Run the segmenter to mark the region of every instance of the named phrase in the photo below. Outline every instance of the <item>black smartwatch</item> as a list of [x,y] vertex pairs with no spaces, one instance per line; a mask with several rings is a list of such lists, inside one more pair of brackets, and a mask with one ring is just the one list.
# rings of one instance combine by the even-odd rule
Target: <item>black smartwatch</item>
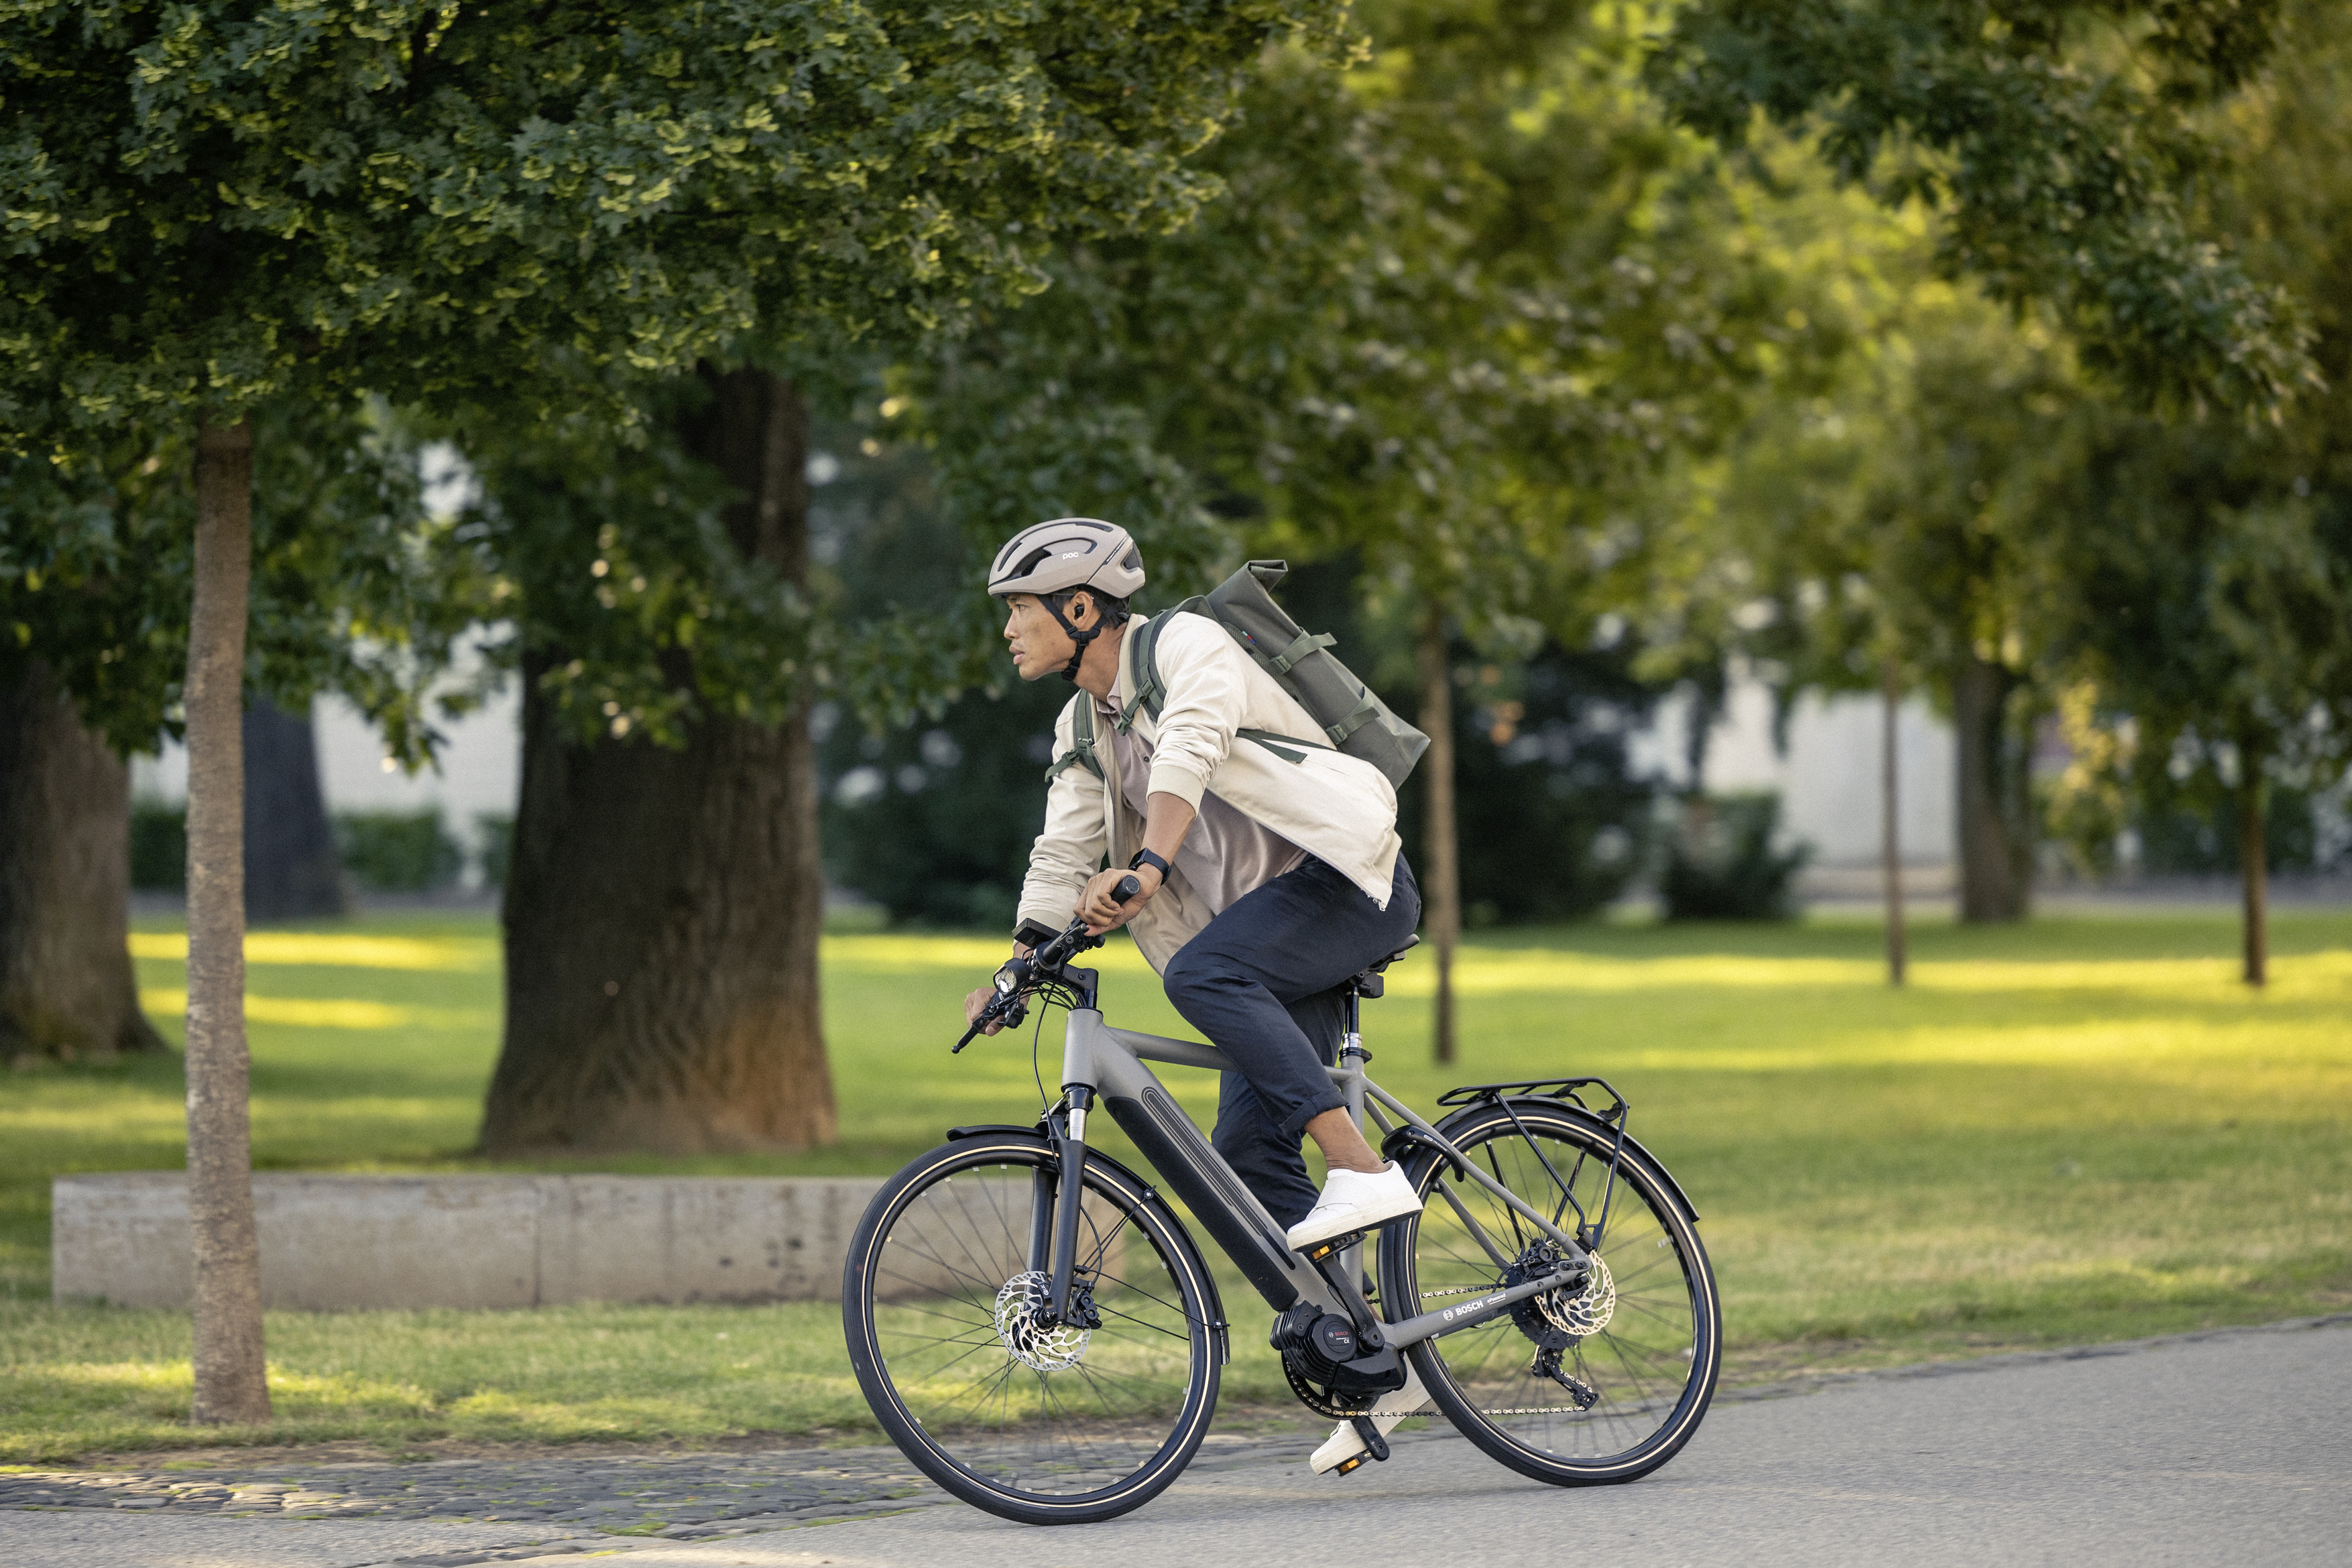
[[1147,864],[1154,868],[1165,881],[1171,868],[1168,861],[1155,852],[1146,850],[1139,850],[1129,863],[1128,869],[1131,871],[1139,869]]

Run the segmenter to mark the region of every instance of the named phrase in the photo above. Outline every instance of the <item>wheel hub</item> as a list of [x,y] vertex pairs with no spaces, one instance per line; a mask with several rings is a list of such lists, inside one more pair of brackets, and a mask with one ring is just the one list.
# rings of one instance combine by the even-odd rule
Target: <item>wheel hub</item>
[[1076,1286],[1073,1286],[1072,1322],[1063,1321],[1051,1312],[1049,1279],[1042,1272],[1026,1271],[1010,1278],[997,1294],[993,1313],[994,1331],[1014,1359],[1038,1372],[1064,1371],[1080,1364],[1091,1337],[1091,1328],[1083,1325],[1092,1316]]
[[[1580,1286],[1548,1291],[1522,1300],[1510,1309],[1514,1322],[1542,1350],[1559,1350],[1604,1329],[1614,1313],[1615,1293],[1608,1266],[1596,1253],[1589,1256],[1590,1272]],[[1505,1272],[1505,1286],[1517,1285],[1551,1271],[1559,1265],[1554,1248],[1534,1249]]]

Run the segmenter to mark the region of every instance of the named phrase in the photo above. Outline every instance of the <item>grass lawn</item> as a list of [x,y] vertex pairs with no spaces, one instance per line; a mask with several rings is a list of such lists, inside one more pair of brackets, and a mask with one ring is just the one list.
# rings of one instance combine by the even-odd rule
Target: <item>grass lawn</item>
[[[2017,929],[1918,928],[1911,988],[1885,987],[1873,925],[1824,919],[1787,928],[1592,926],[1475,938],[1459,967],[1465,1060],[1443,1071],[1426,1064],[1429,966],[1408,959],[1366,1019],[1379,1078],[1422,1105],[1452,1083],[1565,1072],[1606,1074],[1633,1101],[1633,1128],[1679,1176],[1699,1208],[1726,1301],[1731,1380],[2276,1319],[2352,1307],[2352,915],[2292,913],[2275,922],[2273,984],[2257,996],[2233,982],[2231,920],[2219,913],[2044,919]],[[839,1344],[837,1307],[821,1301],[751,1308],[583,1306],[510,1313],[271,1314],[275,1427],[229,1437],[265,1441],[701,1440],[753,1431],[853,1436],[872,1431]],[[488,917],[415,916],[254,936],[249,951],[256,1160],[263,1168],[486,1169],[467,1155],[498,1040],[498,946]],[[184,1427],[190,1385],[184,1315],[47,1303],[47,1178],[56,1172],[177,1167],[184,1154],[177,1059],[0,1074],[0,1463],[223,1440]],[[840,934],[825,941],[828,1027],[842,1109],[842,1142],[807,1156],[601,1161],[596,1169],[885,1174],[957,1122],[1024,1120],[1037,1101],[1026,1041],[1002,1036],[950,1059],[956,998],[1002,956],[993,938]],[[1239,1415],[1287,1401],[1244,1286],[1227,1286],[1237,1325],[1225,1396]],[[1106,948],[1106,1009],[1117,1022],[1181,1032],[1131,946]],[[176,932],[151,923],[133,936],[142,988],[168,1035],[183,983]],[[1205,1075],[1169,1069],[1170,1082],[1205,1122],[1214,1097]]]

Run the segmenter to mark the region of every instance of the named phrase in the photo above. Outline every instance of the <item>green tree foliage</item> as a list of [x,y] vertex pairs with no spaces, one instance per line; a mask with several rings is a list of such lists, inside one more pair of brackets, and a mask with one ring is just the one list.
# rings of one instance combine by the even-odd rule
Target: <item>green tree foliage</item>
[[[2215,422],[2182,428],[2104,406],[2087,409],[2053,455],[2041,507],[2040,607],[2056,656],[2086,685],[2068,713],[2077,739],[2151,811],[2189,800],[2218,813],[2232,806],[2246,893],[2246,978],[2264,977],[2265,795],[2274,784],[2308,791],[2333,784],[2352,758],[2352,323],[2344,303],[2352,287],[2352,55],[2335,7],[2308,3],[2285,8],[2274,68],[2212,118],[2240,153],[2229,180],[2214,182],[2205,196],[2212,218],[2242,235],[2251,265],[2317,306],[2315,354],[2328,384],[2273,428],[2247,430]],[[2105,789],[2095,766],[2074,775],[2063,810]]]
[[1249,57],[1270,34],[1330,28],[1333,7],[1274,0],[1103,13],[1064,4],[935,10],[823,0],[649,6],[604,2],[522,10],[408,0],[243,6],[16,1],[0,14],[0,87],[12,118],[0,162],[5,281],[0,285],[0,349],[16,369],[0,383],[0,428],[49,432],[204,402],[241,409],[289,389],[310,398],[353,385],[396,395],[529,392],[557,358],[674,370],[754,331],[951,320],[979,296],[1033,288],[1055,234],[1160,224],[1185,215],[1211,186],[1183,161],[1216,131]]
[[1804,0],[1699,0],[1679,11],[1648,76],[1684,121],[1725,141],[1738,141],[1759,115],[1791,130],[1821,126],[1822,152],[1839,173],[1896,206],[1924,198],[1947,214],[1938,254],[1949,272],[1978,277],[2003,304],[2054,303],[2079,335],[2087,363],[2170,405],[2273,414],[2316,383],[2304,313],[2290,295],[2230,246],[2231,228],[2201,222],[2190,192],[2218,163],[2205,111],[2256,78],[2276,48],[2279,0],[1867,0],[1832,6]]
[[1122,452],[1121,473],[1155,479],[1156,559],[1197,560],[1201,510],[1251,521],[1297,554],[1363,550],[1369,580],[1463,615],[1475,632],[1538,640],[1546,618],[1576,619],[1555,575],[1562,541],[1591,537],[1609,487],[1671,446],[1708,437],[1780,367],[1817,354],[1788,275],[1752,221],[1762,193],[1658,118],[1638,93],[1639,16],[1578,7],[1391,4],[1367,9],[1367,54],[1340,73],[1298,56],[1275,58],[1244,102],[1243,124],[1210,158],[1228,191],[1192,227],[1159,239],[1076,246],[1054,266],[1055,288],[1018,311],[986,312],[950,352],[903,371],[913,435],[937,444],[944,494],[986,538],[1097,476],[1054,452],[1074,432],[1088,453]]
[[[491,583],[447,545],[453,525],[426,516],[416,442],[378,403],[303,405],[281,399],[260,416],[248,686],[296,708],[321,688],[342,691],[383,727],[389,753],[414,766],[428,758],[440,737],[435,724],[477,706],[479,689],[445,678],[471,625],[496,612]],[[0,673],[23,657],[40,657],[60,672],[86,718],[124,753],[149,748],[160,733],[179,734],[181,688],[186,672],[194,504],[187,430],[142,421],[65,464],[34,456],[0,460]]]

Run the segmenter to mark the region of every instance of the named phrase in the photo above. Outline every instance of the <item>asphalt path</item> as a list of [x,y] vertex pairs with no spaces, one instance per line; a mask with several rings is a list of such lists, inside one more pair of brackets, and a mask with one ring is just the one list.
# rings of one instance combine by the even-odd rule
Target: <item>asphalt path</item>
[[0,1560],[16,1568],[333,1568],[520,1562],[553,1568],[594,1552],[639,1568],[1067,1568],[1103,1563],[1124,1568],[1315,1568],[1368,1561],[1500,1568],[1594,1552],[1651,1563],[1831,1564],[2342,1564],[2352,1561],[2352,1325],[2337,1322],[1856,1380],[1796,1396],[1719,1403],[1684,1455],[1648,1479],[1633,1485],[1565,1491],[1517,1478],[1448,1433],[1403,1438],[1392,1461],[1339,1479],[1314,1478],[1293,1455],[1189,1476],[1151,1505],[1110,1524],[1045,1530],[1013,1525],[956,1504],[911,1498],[904,1513],[723,1539],[659,1542],[576,1535],[560,1542],[484,1525],[168,1518],[151,1514],[0,1512]]

